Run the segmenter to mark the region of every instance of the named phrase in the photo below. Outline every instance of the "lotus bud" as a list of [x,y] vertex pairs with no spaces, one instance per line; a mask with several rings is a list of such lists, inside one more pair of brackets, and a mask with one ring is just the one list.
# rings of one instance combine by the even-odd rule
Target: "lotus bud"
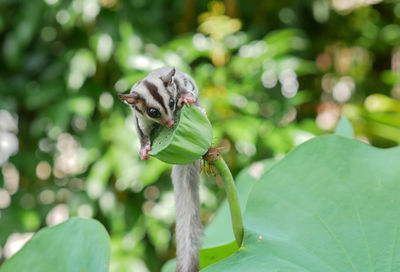
[[162,161],[171,164],[188,164],[194,162],[206,153],[211,145],[213,135],[212,132],[212,127],[209,121],[195,105],[189,107],[185,105],[179,110],[175,111],[175,124],[171,127],[159,126],[154,129],[151,134],[151,138],[152,146],[149,152],[150,155],[157,158]]

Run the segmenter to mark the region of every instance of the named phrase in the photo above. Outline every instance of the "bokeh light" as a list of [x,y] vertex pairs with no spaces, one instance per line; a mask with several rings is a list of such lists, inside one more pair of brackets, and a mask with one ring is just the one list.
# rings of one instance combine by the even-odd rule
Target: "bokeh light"
[[58,204],[50,210],[46,217],[46,222],[48,226],[52,226],[63,222],[69,218],[69,209],[67,205],[63,204]]
[[3,209],[8,207],[11,203],[11,197],[8,191],[4,189],[0,189],[0,209]]
[[49,178],[51,173],[51,167],[49,163],[44,161],[40,161],[36,168],[36,176],[39,178],[44,180]]
[[4,164],[8,160],[10,156],[15,155],[18,151],[18,147],[19,145],[18,140],[15,134],[18,132],[18,126],[17,119],[11,115],[11,113],[5,110],[0,110],[0,165]]
[[18,191],[19,187],[19,177],[20,179],[19,173],[17,169],[13,164],[9,163],[6,163],[2,168],[2,173],[4,181],[4,186],[7,191],[11,195],[15,194]]
[[31,239],[34,234],[35,233],[12,233],[8,238],[4,248],[4,257],[8,259],[9,258],[16,253]]

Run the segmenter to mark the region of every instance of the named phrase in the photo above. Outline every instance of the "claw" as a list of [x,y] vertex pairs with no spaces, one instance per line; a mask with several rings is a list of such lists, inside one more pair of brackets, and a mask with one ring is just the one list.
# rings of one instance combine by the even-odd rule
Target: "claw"
[[184,93],[186,94],[182,94],[178,101],[177,105],[179,106],[177,107],[182,107],[182,102],[188,106],[189,106],[194,103],[196,102],[196,98],[190,93]]
[[151,149],[150,145],[147,145],[140,148],[140,156],[141,160],[145,160],[149,159],[150,155],[149,157],[148,151],[152,150]]

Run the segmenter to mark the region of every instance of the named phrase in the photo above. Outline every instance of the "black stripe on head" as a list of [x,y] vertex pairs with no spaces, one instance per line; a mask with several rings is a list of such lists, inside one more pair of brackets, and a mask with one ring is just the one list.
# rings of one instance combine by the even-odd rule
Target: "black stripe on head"
[[193,83],[194,82],[190,81],[189,82],[192,87],[192,91],[195,91],[196,89],[196,88]]
[[144,81],[144,84],[145,86],[148,90],[152,96],[162,107],[166,113],[168,112],[166,107],[164,103],[164,101],[161,95],[159,94],[157,86],[148,81]]
[[132,105],[130,106],[137,111],[142,115],[143,115],[143,112],[139,107]]
[[140,138],[141,141],[144,136],[144,134],[140,127],[139,122],[137,116],[136,119],[136,123]]
[[163,81],[161,77],[160,78],[160,79],[164,86],[166,91],[167,91],[170,96],[172,95],[172,93],[170,89],[168,88],[169,84],[167,84]]
[[163,81],[162,78],[160,78],[165,88],[167,88],[167,87],[169,84],[169,82]]

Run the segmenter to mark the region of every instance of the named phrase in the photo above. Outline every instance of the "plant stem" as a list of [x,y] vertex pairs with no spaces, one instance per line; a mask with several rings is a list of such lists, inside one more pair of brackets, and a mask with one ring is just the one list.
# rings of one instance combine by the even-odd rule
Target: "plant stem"
[[230,209],[232,225],[235,238],[237,243],[240,248],[243,240],[243,223],[242,216],[237,193],[233,177],[227,165],[220,155],[217,160],[213,164],[218,170],[222,177],[224,181],[224,185],[227,196]]

